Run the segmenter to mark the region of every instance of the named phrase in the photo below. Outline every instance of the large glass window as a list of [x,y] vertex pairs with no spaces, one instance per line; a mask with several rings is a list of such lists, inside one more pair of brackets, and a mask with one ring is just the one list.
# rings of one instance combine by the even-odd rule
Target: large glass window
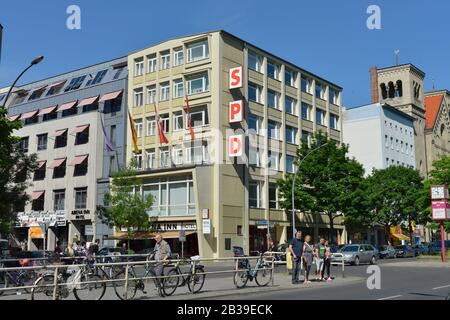
[[184,88],[183,79],[177,79],[173,81],[174,91],[174,98],[184,97]]
[[87,81],[86,86],[94,85],[102,82],[103,79],[107,73],[107,70],[103,70],[98,72],[97,73],[93,78],[90,74],[91,78]]
[[138,89],[134,89],[134,107],[138,107],[143,105],[143,88],[136,88]]
[[269,183],[269,208],[273,209],[277,209],[278,207],[278,191],[277,184],[275,183]]
[[285,96],[285,112],[291,114],[295,114],[296,104],[296,100],[294,98],[287,96]]
[[200,73],[202,74],[193,75],[186,78],[187,93],[190,95],[205,92],[209,90],[209,83],[208,74],[206,73]]
[[312,106],[306,103],[302,102],[301,107],[301,115],[302,119],[307,120],[311,120],[311,114]]
[[286,172],[289,173],[295,173],[295,157],[290,155],[287,155],[286,158]]
[[297,129],[293,127],[287,126],[286,127],[285,131],[286,137],[286,142],[293,144],[297,143],[296,142],[296,139]]
[[249,68],[258,72],[261,72],[262,63],[262,59],[260,56],[253,52],[249,51],[248,54],[248,64]]
[[142,119],[136,119],[134,120],[135,124],[135,129],[137,137],[141,137],[142,135]]
[[151,86],[147,86],[147,104],[151,104],[156,103],[156,85],[149,85]]
[[146,150],[146,168],[148,169],[152,169],[156,168],[156,156],[155,149],[150,149]]
[[66,92],[75,90],[79,89],[82,84],[86,78],[86,75],[78,77],[72,79],[68,86],[66,87],[64,91]]
[[285,68],[285,84],[294,87],[295,85],[295,81],[296,73],[290,69],[289,68]]
[[279,164],[280,156],[278,152],[270,151],[268,153],[268,168],[272,170],[278,171],[279,169]]
[[301,80],[301,90],[306,93],[310,93],[311,95],[312,80],[308,78],[304,77],[302,77]]
[[260,130],[260,125],[261,121],[259,117],[255,115],[251,114],[250,114],[248,118],[248,130],[255,134],[259,134]]
[[324,99],[324,90],[323,86],[319,83],[316,82],[315,90],[315,94],[316,98]]
[[274,91],[269,89],[267,95],[268,95],[268,99],[267,101],[268,107],[276,109],[280,108],[279,107],[279,95],[278,93]]
[[334,114],[330,113],[330,128],[333,129],[338,130],[338,124],[339,116]]
[[268,61],[267,66],[267,76],[270,78],[277,80],[279,79],[279,68],[277,64],[273,62]]
[[316,123],[321,125],[325,125],[325,119],[326,111],[320,109],[316,109]]
[[37,149],[38,151],[42,150],[46,150],[47,148],[48,134],[47,133],[43,134],[37,135]]
[[255,84],[249,82],[248,86],[248,90],[249,100],[260,103],[262,102],[261,99],[261,91],[262,91],[261,87]]
[[166,101],[170,99],[170,86],[169,82],[165,82],[160,84],[160,101]]
[[270,120],[268,122],[268,135],[269,139],[273,139],[278,140],[279,138],[279,125],[277,122]]
[[187,45],[187,59],[188,63],[208,58],[209,54],[208,42],[209,41],[205,40],[204,41],[192,43]]
[[184,62],[184,53],[182,48],[179,48],[174,50],[174,66],[182,65]]
[[147,131],[146,135],[149,136],[155,135],[156,131],[156,121],[154,115],[153,117],[149,117],[146,119],[147,125]]
[[152,54],[148,56],[147,57],[147,73],[157,72],[157,61],[156,54]]
[[[208,110],[206,106],[202,106],[204,107],[200,107],[192,108],[191,111],[190,115],[191,125],[193,127],[201,127],[209,124],[208,114]],[[187,123],[188,119],[186,119]]]
[[161,70],[167,69],[170,68],[170,51],[166,51],[161,53]]
[[174,113],[173,118],[174,119],[173,124],[174,128],[173,129],[174,131],[178,131],[183,130],[183,115],[181,111]]
[[262,190],[263,182],[258,181],[254,181],[249,183],[249,206],[252,208],[263,208],[262,194]]
[[143,75],[144,71],[144,62],[143,58],[137,58],[139,59],[135,59],[134,64],[134,77]]
[[86,209],[87,205],[87,188],[79,188],[75,189],[75,209]]
[[18,145],[18,149],[25,153],[28,152],[29,146],[29,137],[22,137]]

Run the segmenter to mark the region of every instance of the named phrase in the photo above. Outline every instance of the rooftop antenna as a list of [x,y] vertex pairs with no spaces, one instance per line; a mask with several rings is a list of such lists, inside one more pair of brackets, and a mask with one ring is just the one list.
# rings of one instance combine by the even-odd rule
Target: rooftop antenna
[[399,56],[400,50],[396,49],[394,52],[396,57],[396,66],[400,65],[399,64]]

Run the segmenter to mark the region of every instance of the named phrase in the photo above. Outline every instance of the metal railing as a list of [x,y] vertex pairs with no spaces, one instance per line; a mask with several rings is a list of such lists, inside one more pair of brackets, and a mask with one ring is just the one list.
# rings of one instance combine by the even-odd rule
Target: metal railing
[[[99,262],[96,261],[88,267],[88,263],[68,264],[45,264],[33,266],[21,267],[0,268],[0,274],[19,270],[24,271],[33,271],[36,275],[32,285],[13,287],[0,288],[0,293],[7,291],[17,291],[25,289],[33,289],[37,288],[37,280],[44,275],[53,275],[53,283],[38,286],[40,287],[53,287],[53,292],[52,298],[56,301],[58,294],[58,288],[76,285],[77,286],[86,285],[96,283],[111,283],[124,282],[124,289],[125,299],[127,299],[128,289],[128,282],[136,280],[140,281],[147,280],[163,280],[170,277],[182,277],[191,276],[191,281],[193,281],[195,275],[203,275],[226,274],[228,273],[235,274],[240,271],[248,271],[248,269],[239,269],[239,260],[248,260],[248,261],[260,259],[258,256],[245,256],[241,257],[196,259],[189,260],[185,259],[172,259],[165,262],[149,261]],[[69,268],[78,268],[81,270],[88,268],[95,269],[113,268],[118,267],[125,272],[125,278],[104,277],[100,280],[92,281],[80,281],[76,283],[60,282],[62,270]],[[177,263],[186,266],[191,264],[190,273],[183,272],[175,275],[137,276],[131,273],[132,268],[136,266],[143,266],[146,270],[149,266],[158,264],[162,263],[164,267],[173,267]],[[233,270],[223,270],[198,272],[196,266],[202,262],[223,262],[226,261],[235,261]],[[109,255],[107,256],[96,256],[95,260],[108,258],[123,259],[129,260],[135,257],[146,257],[149,255]],[[266,268],[272,272],[271,285],[274,286],[274,274],[275,260],[273,256],[268,255],[264,255],[265,262],[270,262],[270,268]],[[61,260],[85,261],[88,257],[78,256],[76,257],[61,257]],[[35,258],[26,260],[39,262],[49,258]],[[5,259],[4,261],[19,261],[23,259]]]

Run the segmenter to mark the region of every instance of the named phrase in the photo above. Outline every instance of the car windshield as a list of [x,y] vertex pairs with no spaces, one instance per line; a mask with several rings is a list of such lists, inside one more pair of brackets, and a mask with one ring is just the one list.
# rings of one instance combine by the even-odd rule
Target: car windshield
[[344,247],[342,251],[345,252],[354,252],[358,251],[359,246],[353,245],[348,246]]

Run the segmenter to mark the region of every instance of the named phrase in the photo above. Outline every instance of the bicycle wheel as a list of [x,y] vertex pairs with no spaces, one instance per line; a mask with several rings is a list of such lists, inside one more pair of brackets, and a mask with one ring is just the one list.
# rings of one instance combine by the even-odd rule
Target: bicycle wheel
[[[126,293],[125,290],[125,270],[114,275],[114,279],[117,280],[113,282],[114,284],[114,289],[117,296],[120,300],[133,300],[136,294],[139,282],[139,280],[128,280],[127,291]],[[129,273],[128,277],[134,277],[133,275]]]
[[[0,289],[6,289],[8,286],[8,282],[7,277],[5,272],[1,272],[3,273],[0,273]],[[0,296],[4,294],[5,291],[1,290],[0,291]]]
[[164,295],[167,296],[171,296],[176,290],[179,284],[180,278],[179,276],[180,274],[176,268],[171,268],[173,269],[170,269],[166,276],[162,281],[162,286]]
[[248,271],[246,270],[241,270],[234,273],[234,283],[236,287],[240,289],[245,287],[248,281]]
[[273,275],[273,270],[270,266],[265,263],[258,269],[256,276],[255,275],[255,280],[258,286],[263,287],[268,285],[272,279]]
[[[83,273],[80,280],[80,284],[75,286],[73,292],[77,300],[101,300],[105,292],[106,288],[106,282],[99,282],[105,279],[98,274],[90,273]],[[91,283],[85,283],[87,282],[93,282]]]
[[[54,288],[53,286],[54,282],[54,276],[50,274],[49,275],[45,275],[38,278],[34,284],[35,286],[31,291],[31,300],[53,300],[53,296]],[[56,299],[60,299],[57,291],[57,294]]]
[[[205,274],[197,274],[197,273],[193,276],[193,280],[190,276],[189,278],[187,284],[188,282],[188,287],[190,292],[194,293],[194,294],[199,292],[202,288],[204,284],[205,280]],[[204,273],[204,269],[202,268],[196,268],[196,272],[203,273]]]

